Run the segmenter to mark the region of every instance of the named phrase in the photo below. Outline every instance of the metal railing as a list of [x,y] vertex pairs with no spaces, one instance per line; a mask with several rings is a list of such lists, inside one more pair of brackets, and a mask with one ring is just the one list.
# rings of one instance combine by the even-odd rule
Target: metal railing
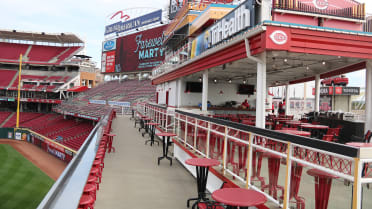
[[100,120],[91,132],[81,147],[76,155],[68,165],[49,191],[44,198],[37,208],[38,209],[55,209],[78,208],[81,196],[89,175],[103,132],[103,128],[108,124],[108,115]]
[[[178,135],[174,139],[201,156],[220,160],[222,174],[238,183],[243,187],[254,189],[262,193],[273,203],[280,207],[288,208],[295,203],[297,208],[302,208],[300,204],[315,204],[320,200],[312,201],[314,194],[309,194],[310,188],[314,188],[314,184],[326,185],[317,178],[313,181],[311,175],[315,168],[320,176],[330,176],[334,181],[335,192],[343,196],[342,201],[331,204],[341,204],[343,207],[331,206],[327,208],[349,208],[358,209],[362,207],[362,203],[370,207],[372,203],[366,198],[362,199],[362,188],[372,182],[372,148],[356,148],[306,137],[290,135],[210,117],[176,110],[173,115],[166,109],[150,104],[143,104],[138,110],[157,121],[162,121],[163,117],[168,121],[160,126],[165,130],[170,120],[174,124],[171,130]],[[302,176],[303,180],[308,186],[299,191],[302,169],[310,175]],[[260,174],[261,169],[265,163],[268,167],[267,171]],[[281,167],[285,167],[284,172],[278,172]],[[369,190],[364,190],[364,194],[369,194]],[[298,193],[302,194],[306,198],[300,197]],[[347,192],[352,189],[351,195]],[[353,186],[344,186],[344,184]]]

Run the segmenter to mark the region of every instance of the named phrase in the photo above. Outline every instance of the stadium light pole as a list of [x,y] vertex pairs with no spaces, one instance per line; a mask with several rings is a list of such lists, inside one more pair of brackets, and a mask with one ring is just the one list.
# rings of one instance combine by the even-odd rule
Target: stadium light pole
[[20,101],[20,94],[21,80],[22,64],[22,54],[20,54],[19,69],[18,88],[17,104],[17,111],[16,126],[17,130],[19,127],[19,117]]

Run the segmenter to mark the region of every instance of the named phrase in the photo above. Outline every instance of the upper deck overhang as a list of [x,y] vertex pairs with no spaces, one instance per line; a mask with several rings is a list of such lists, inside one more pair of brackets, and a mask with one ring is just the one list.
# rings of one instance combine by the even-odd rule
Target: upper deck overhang
[[338,74],[365,68],[365,61],[372,58],[372,33],[353,31],[296,24],[291,24],[279,22],[265,21],[264,23],[244,32],[196,57],[189,60],[163,74],[153,77],[153,84],[158,84],[176,79],[182,77],[195,74],[207,69],[211,69],[213,76],[224,78],[227,76],[235,78],[254,78],[256,73],[256,62],[246,58],[249,56],[256,56],[266,51],[267,69],[267,82],[269,86],[279,85],[285,83],[295,83],[303,80],[308,81],[313,79],[315,75],[319,74],[323,77],[334,74]]

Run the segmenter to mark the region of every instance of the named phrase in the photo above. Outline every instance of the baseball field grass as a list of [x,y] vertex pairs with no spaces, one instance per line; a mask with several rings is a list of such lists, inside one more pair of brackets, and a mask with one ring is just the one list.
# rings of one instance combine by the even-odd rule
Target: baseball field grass
[[6,144],[0,144],[0,209],[35,209],[52,186],[54,181],[19,153],[11,146]]

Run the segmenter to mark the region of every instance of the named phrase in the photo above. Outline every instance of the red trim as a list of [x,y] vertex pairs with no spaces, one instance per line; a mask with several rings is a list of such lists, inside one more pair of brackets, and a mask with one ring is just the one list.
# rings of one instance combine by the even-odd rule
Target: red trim
[[167,105],[167,107],[176,108],[176,106]]
[[363,62],[359,63],[349,66],[338,69],[327,73],[321,74],[320,78],[326,78],[342,74],[344,74],[356,71],[361,70],[366,68],[366,62]]
[[[364,69],[366,68],[366,62],[363,62],[355,64],[345,67],[332,71],[325,73],[320,75],[321,80],[322,79],[334,76],[348,73]],[[313,76],[314,77],[310,77],[296,80],[289,82],[289,84],[293,84],[302,83],[315,80],[315,77]]]

